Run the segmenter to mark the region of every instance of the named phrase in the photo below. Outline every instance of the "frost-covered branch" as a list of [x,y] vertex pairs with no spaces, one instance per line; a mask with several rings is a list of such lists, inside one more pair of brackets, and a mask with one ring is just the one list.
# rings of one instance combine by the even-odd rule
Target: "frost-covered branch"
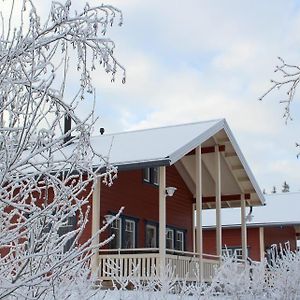
[[[32,299],[42,298],[57,293],[63,281],[76,280],[78,274],[89,276],[88,265],[94,247],[100,247],[112,238],[95,245],[92,238],[86,241],[82,239],[86,225],[89,220],[90,202],[96,179],[100,176],[105,183],[111,184],[116,174],[116,168],[110,165],[108,160],[95,152],[90,142],[90,138],[96,118],[93,110],[83,119],[78,113],[79,104],[92,96],[95,102],[95,91],[92,85],[92,75],[96,68],[100,67],[108,74],[113,82],[120,73],[121,79],[125,83],[125,71],[114,55],[115,43],[105,34],[114,23],[122,24],[122,13],[117,9],[109,5],[90,6],[86,4],[81,12],[72,11],[71,0],[63,3],[53,1],[46,21],[43,24],[33,0],[22,0],[20,12],[16,7],[17,1],[4,0],[5,5],[11,5],[10,13],[6,15],[1,12],[0,29],[0,299],[10,296]],[[80,77],[77,84],[67,78],[69,72]],[[65,129],[64,123],[67,118],[71,119],[73,124],[71,129]],[[74,96],[70,99],[66,99],[67,89],[74,91]],[[13,19],[20,20],[20,26],[13,28]]]
[[278,56],[279,63],[281,64],[276,66],[274,72],[279,73],[280,79],[276,80],[271,78],[271,87],[258,99],[261,100],[269,94],[275,89],[284,89],[287,96],[287,98],[280,101],[280,103],[283,103],[285,109],[283,117],[284,117],[286,121],[291,120],[291,111],[290,109],[292,101],[294,100],[300,79],[300,67],[296,65],[291,65],[286,63],[284,59]]

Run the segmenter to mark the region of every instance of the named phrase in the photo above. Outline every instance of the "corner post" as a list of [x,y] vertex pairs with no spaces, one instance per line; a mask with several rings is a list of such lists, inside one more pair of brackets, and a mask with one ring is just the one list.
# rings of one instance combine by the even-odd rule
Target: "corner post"
[[196,224],[197,228],[196,233],[196,250],[199,256],[199,266],[200,270],[199,276],[199,280],[202,281],[203,277],[203,243],[202,222],[202,168],[201,149],[201,145],[196,148]]
[[220,257],[222,253],[222,237],[221,216],[221,165],[219,147],[218,145],[215,146],[216,162],[216,174],[215,185],[216,205],[216,255]]
[[241,197],[241,231],[242,249],[242,259],[245,260],[247,259],[247,236],[246,217],[246,203],[244,194],[242,194]]
[[193,236],[192,234],[193,242],[193,251],[195,254],[196,250],[196,227],[195,229],[196,225],[196,221],[195,217],[196,205],[194,202],[192,205],[192,220]]
[[260,249],[260,261],[263,261],[265,256],[265,250],[264,235],[264,227],[259,227],[259,233]]
[[164,276],[165,268],[166,245],[166,168],[166,166],[159,167],[159,272],[160,276]]
[[[95,183],[92,200],[92,236],[94,236],[100,229],[100,202],[101,182],[101,178],[99,177],[95,179]],[[96,275],[99,267],[99,250],[97,247],[93,249],[93,255],[91,259],[91,269],[93,274]],[[95,236],[92,242],[92,246],[96,246],[100,242],[100,238],[98,234],[97,236]]]

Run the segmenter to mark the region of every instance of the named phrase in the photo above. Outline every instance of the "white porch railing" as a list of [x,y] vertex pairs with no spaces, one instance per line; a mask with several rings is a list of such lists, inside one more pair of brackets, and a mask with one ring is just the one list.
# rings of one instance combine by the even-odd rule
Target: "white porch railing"
[[[141,248],[137,249],[117,249],[119,250],[103,249],[100,250],[99,266],[99,280],[111,280],[114,276],[119,277],[126,277],[128,276],[137,277],[143,280],[149,279],[149,277],[158,275],[159,267],[159,254],[157,248]],[[200,273],[199,264],[199,255],[196,253],[171,250],[167,250],[165,257],[165,264],[173,273],[175,278],[179,280],[195,281],[199,280]],[[220,261],[219,257],[210,255],[203,255],[202,261],[203,263],[203,280],[209,282],[214,275],[216,269],[219,265]]]

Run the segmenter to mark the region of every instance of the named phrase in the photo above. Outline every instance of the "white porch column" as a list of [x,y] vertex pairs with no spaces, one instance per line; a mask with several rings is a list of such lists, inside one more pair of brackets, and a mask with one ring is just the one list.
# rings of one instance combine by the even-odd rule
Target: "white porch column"
[[200,146],[196,148],[196,223],[197,227],[196,234],[196,250],[199,255],[199,262],[200,270],[199,279],[202,280],[203,278],[203,243],[202,222],[202,170],[201,149],[201,144]]
[[[92,201],[93,199],[92,206],[92,236],[93,236],[99,231],[100,227],[100,197],[101,179],[97,177],[95,185],[95,188],[93,192],[93,196]],[[93,249],[93,255],[91,259],[91,267],[92,273],[96,275],[99,265],[99,250],[100,249],[97,248]],[[94,246],[98,244],[99,244],[100,240],[99,234],[93,239],[92,244]]]
[[264,227],[259,227],[259,235],[260,251],[260,261],[264,261],[263,260],[265,256],[265,252],[264,237]]
[[193,232],[192,230],[193,234],[193,252],[196,252],[196,232],[195,232],[196,230],[195,225],[196,227],[195,216],[196,205],[193,202],[192,207],[192,224]]
[[222,239],[221,210],[221,165],[219,147],[218,145],[215,146],[216,162],[216,172],[215,185],[216,205],[216,252],[217,256],[221,256],[222,252]]
[[246,203],[244,194],[242,194],[241,197],[241,230],[242,248],[242,259],[245,260],[247,259],[247,236],[246,217]]
[[163,165],[163,167],[159,167],[159,260],[160,264],[159,268],[160,275],[163,276],[165,268],[166,243],[166,169]]

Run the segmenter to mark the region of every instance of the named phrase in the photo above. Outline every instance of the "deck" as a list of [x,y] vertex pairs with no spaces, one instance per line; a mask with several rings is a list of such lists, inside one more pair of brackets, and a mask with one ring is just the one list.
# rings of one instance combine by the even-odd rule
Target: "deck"
[[[147,280],[152,277],[158,276],[160,268],[160,257],[158,248],[141,248],[137,249],[119,249],[115,250],[109,249],[101,249],[99,257],[99,280],[111,280],[115,277],[123,278],[130,277],[138,278],[141,280]],[[164,256],[165,264],[164,262],[165,271],[175,279],[181,281],[181,280],[192,281],[200,281],[201,279],[206,282],[210,282],[220,264],[220,258],[212,255],[203,254],[201,263],[200,260],[199,254],[191,252],[172,250],[167,250]],[[200,265],[202,265],[202,272],[200,266]]]

